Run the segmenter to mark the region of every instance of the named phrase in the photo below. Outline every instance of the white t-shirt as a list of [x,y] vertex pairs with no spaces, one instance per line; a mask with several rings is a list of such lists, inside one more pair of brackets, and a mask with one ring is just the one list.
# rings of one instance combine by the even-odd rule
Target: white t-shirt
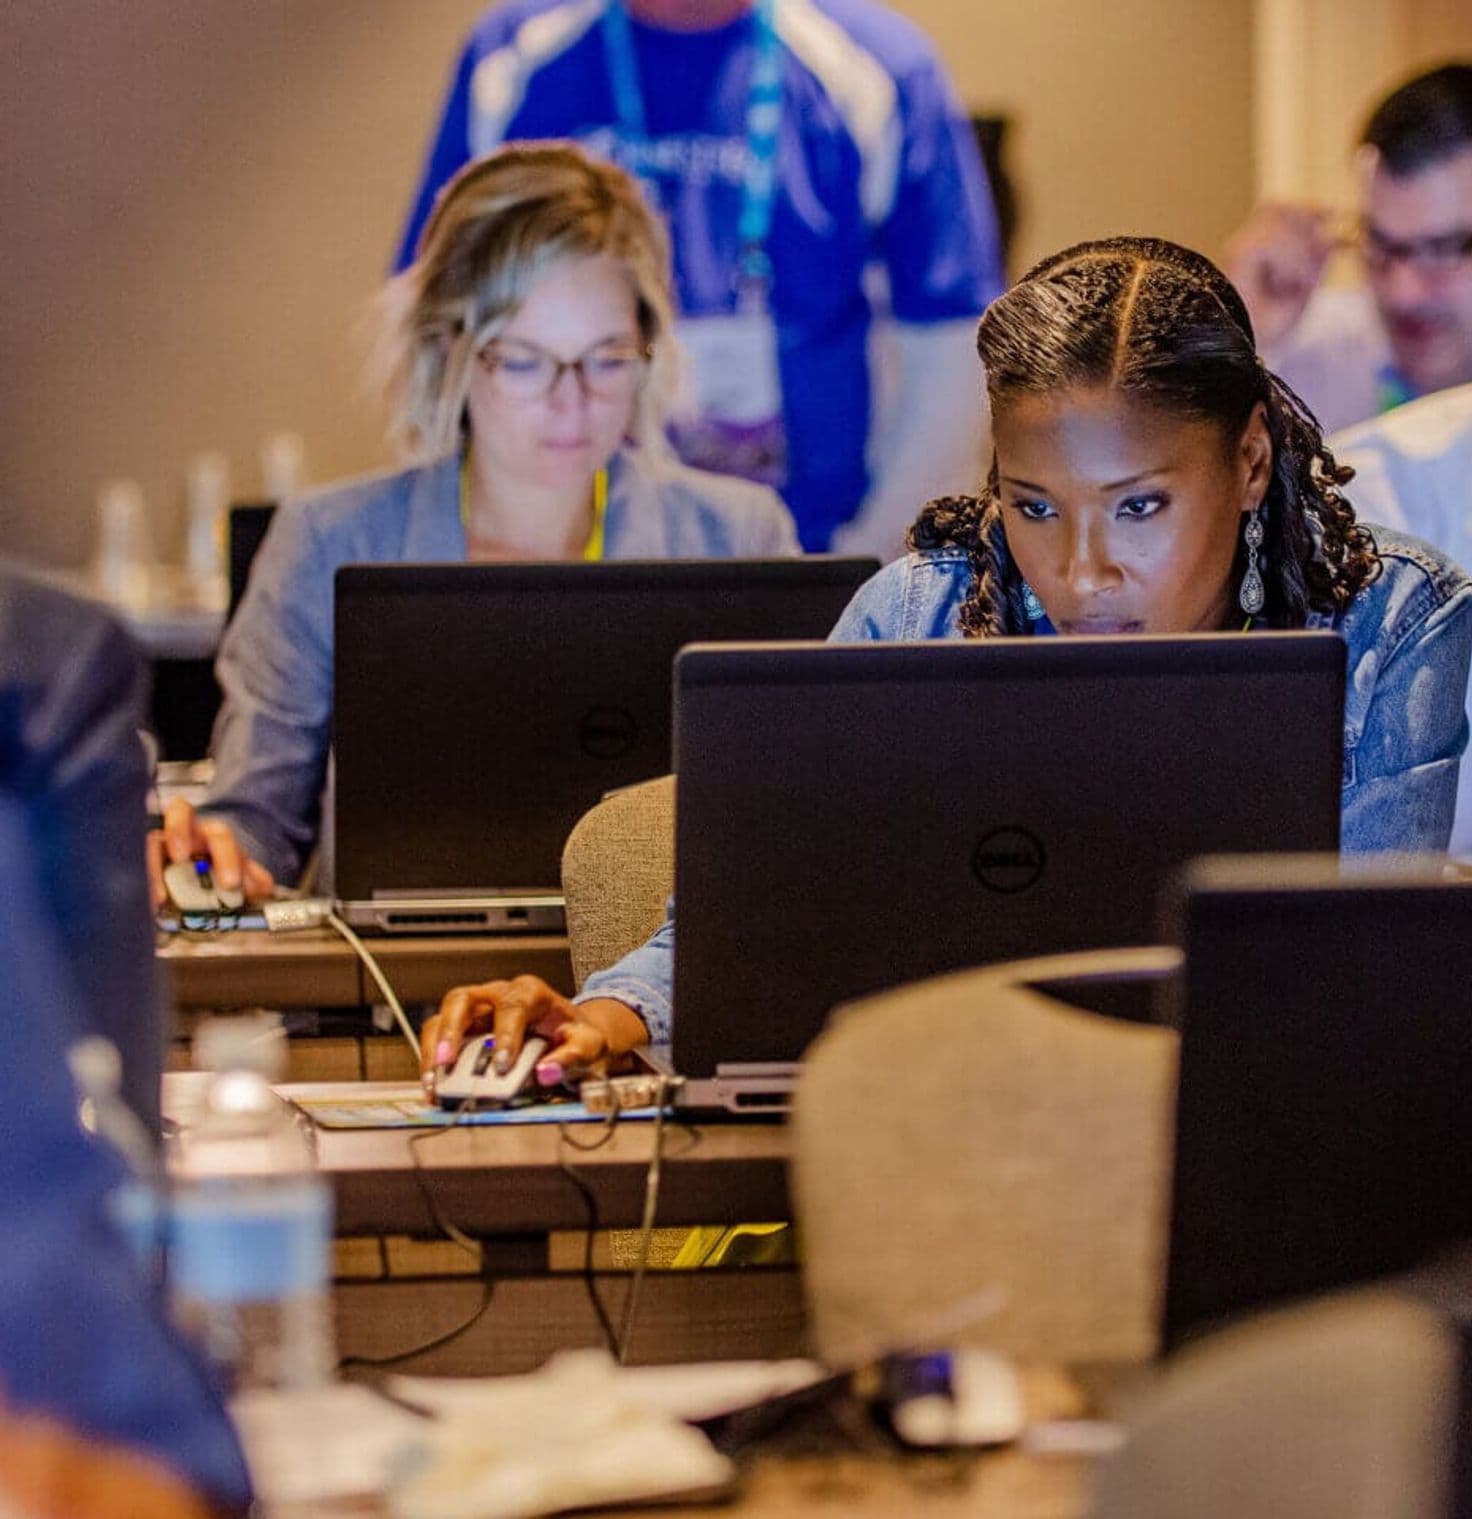
[[[1354,467],[1357,475],[1345,489],[1361,520],[1402,530],[1425,540],[1464,567],[1472,563],[1472,383],[1426,396],[1333,436],[1328,442],[1336,457]],[[1456,855],[1472,855],[1472,764],[1463,761],[1450,849]]]
[[1311,298],[1302,318],[1287,337],[1263,352],[1264,363],[1300,396],[1327,434],[1374,417],[1383,409],[1385,373],[1392,363],[1391,350],[1370,293],[1365,286],[1320,288]]

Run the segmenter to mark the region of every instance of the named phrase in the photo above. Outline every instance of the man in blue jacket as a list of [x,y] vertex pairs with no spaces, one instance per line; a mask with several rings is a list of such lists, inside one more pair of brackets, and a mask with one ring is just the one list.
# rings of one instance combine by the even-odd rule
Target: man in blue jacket
[[147,675],[130,640],[110,614],[0,563],[0,779],[30,806],[31,840],[38,873],[34,888],[65,954],[78,998],[64,1009],[74,1036],[99,1033],[116,1045],[123,1059],[123,1095],[148,1126],[156,1132],[164,1035],[162,1008],[153,959],[153,926],[142,859],[149,764],[138,732],[147,720]]
[[[78,1032],[100,1028],[95,977],[75,974],[86,954],[75,923],[68,951],[57,912],[72,900],[68,877],[86,878],[97,863],[85,828],[59,829],[73,800],[67,787],[80,774],[110,774],[107,744],[124,746],[116,765],[135,785],[92,792],[97,838],[107,841],[114,826],[130,834],[133,883],[121,900],[143,895],[143,769],[125,747],[138,745],[129,693],[139,679],[126,638],[110,623],[111,641],[93,642],[102,616],[47,591],[30,605],[31,590],[0,578],[0,623],[7,627],[7,681],[0,707],[0,1043],[0,1407],[7,1422],[40,1417],[77,1435],[84,1456],[89,1442],[151,1456],[225,1513],[245,1511],[250,1485],[238,1444],[201,1364],[167,1325],[161,1295],[144,1280],[105,1210],[106,1197],[124,1176],[121,1160],[77,1123],[78,1098],[65,1065],[65,1049]],[[137,953],[152,958],[147,938],[138,946],[115,940],[117,982],[108,1011],[115,1019],[157,1028],[151,975],[126,962]],[[76,728],[49,727],[38,759],[36,712],[63,710],[86,715]],[[15,618],[18,602],[43,609],[40,617]]]

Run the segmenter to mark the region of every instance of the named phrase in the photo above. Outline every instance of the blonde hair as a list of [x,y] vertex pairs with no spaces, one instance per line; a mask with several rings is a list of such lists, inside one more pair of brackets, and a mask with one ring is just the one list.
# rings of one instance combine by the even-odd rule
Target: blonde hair
[[566,261],[607,254],[622,263],[632,286],[640,335],[651,352],[649,371],[637,394],[630,426],[630,442],[645,449],[665,447],[665,414],[674,383],[669,243],[664,228],[629,175],[566,142],[532,142],[507,146],[466,165],[441,191],[420,236],[414,262],[384,287],[374,304],[375,338],[370,373],[389,400],[391,442],[410,458],[429,459],[459,448],[465,425],[465,404],[477,353],[510,322],[540,275]]

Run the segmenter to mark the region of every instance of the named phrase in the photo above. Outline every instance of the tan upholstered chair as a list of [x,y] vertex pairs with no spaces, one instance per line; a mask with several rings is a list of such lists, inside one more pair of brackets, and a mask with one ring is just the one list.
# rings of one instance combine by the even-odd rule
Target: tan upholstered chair
[[569,946],[575,983],[580,989],[588,974],[611,964],[642,943],[662,922],[674,875],[674,776],[667,776],[610,794],[580,819],[567,839],[562,858],[562,878],[567,907]]
[[[861,1360],[886,1347],[929,1340],[992,1345],[1019,1358],[1059,1362],[1145,1358],[1155,1350],[1163,1278],[1176,1049],[1174,1032],[1082,1012],[1028,984],[1058,976],[1160,977],[1179,963],[1175,951],[1146,948],[1016,963],[921,982],[842,1008],[807,1055],[794,1114],[794,1192],[816,1350],[830,1365]],[[996,1295],[998,1309],[959,1334],[936,1330],[957,1308]]]
[[1408,1297],[1382,1287],[1268,1315],[1213,1337],[1181,1354],[1126,1418],[1127,1443],[1098,1473],[1095,1519],[1446,1519],[1453,1511],[1449,1501],[1459,1368],[1457,1337],[1450,1321]]

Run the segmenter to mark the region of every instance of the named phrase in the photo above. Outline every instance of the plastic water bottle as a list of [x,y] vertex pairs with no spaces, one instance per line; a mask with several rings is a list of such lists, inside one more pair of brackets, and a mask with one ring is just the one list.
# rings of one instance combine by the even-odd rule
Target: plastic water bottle
[[203,606],[223,610],[228,599],[224,565],[225,533],[230,491],[228,459],[220,452],[209,451],[196,454],[190,462],[187,479],[187,526],[185,568],[195,599]]
[[152,547],[142,487],[134,480],[115,480],[104,483],[97,496],[97,536],[93,562],[93,577],[103,596],[115,605],[133,613],[146,609],[152,592]]
[[279,503],[297,496],[305,482],[305,445],[301,434],[291,431],[277,431],[263,439],[260,449],[260,464],[264,499]]
[[128,1168],[124,1180],[108,1195],[107,1208],[114,1224],[127,1241],[144,1276],[153,1286],[163,1283],[163,1229],[161,1160],[157,1146],[145,1124],[121,1096],[122,1062],[116,1046],[105,1037],[93,1035],[77,1041],[66,1052],[69,1068],[80,1094],[79,1121],[84,1129],[112,1147]]
[[270,1087],[281,1044],[279,1026],[261,1018],[212,1019],[196,1040],[196,1062],[214,1069],[198,1117],[181,1136],[171,1211],[169,1273],[177,1320],[203,1347],[233,1391],[309,1392],[330,1381],[334,1365],[329,1286],[332,1221],[331,1194],[315,1167],[310,1133]]

